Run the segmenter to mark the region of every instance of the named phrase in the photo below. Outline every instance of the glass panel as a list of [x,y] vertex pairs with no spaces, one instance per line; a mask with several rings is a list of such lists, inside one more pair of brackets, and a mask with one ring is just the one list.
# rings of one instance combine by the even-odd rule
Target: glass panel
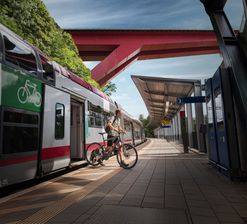
[[95,113],[95,125],[99,127],[103,126],[102,125],[102,118],[101,114]]
[[130,131],[130,124],[126,122],[124,122],[124,128],[126,131]]
[[71,126],[73,126],[74,121],[74,117],[73,112],[74,114],[73,107],[74,106],[71,106],[71,110],[70,119]]
[[207,104],[208,119],[208,124],[212,124],[213,122],[213,111],[212,104],[212,100],[210,99]]
[[37,70],[36,61],[35,57],[31,48],[29,48],[20,42],[10,37],[8,37],[4,36],[5,52],[5,60],[13,64],[30,72],[34,74],[37,74]]
[[94,126],[97,127],[102,127],[103,125],[103,114],[99,113],[100,112],[89,111],[89,126],[94,127]]
[[5,154],[18,153],[38,150],[38,128],[23,127],[5,126],[3,128],[3,153]]
[[18,112],[8,111],[4,111],[4,122],[13,123],[31,124],[36,124],[38,125],[39,118],[38,115],[28,114],[26,114]]
[[89,116],[89,126],[92,127],[95,125],[94,122],[94,117],[93,116]]
[[231,25],[234,30],[239,30],[241,25],[241,23],[244,18],[244,13],[243,0],[235,0],[231,1],[226,1],[226,3],[224,9],[226,16],[227,14],[228,21],[229,21]]
[[223,120],[223,111],[222,102],[222,98],[221,93],[218,93],[216,96],[215,100],[215,104],[216,114],[217,123],[220,122],[224,121]]
[[43,56],[41,54],[40,57],[42,65],[43,71],[42,70],[43,74],[43,78],[48,81],[50,82],[54,82],[54,72],[52,64]]
[[55,125],[55,137],[56,139],[60,139],[64,138],[64,121],[65,113],[65,109],[63,104],[58,103],[56,104]]

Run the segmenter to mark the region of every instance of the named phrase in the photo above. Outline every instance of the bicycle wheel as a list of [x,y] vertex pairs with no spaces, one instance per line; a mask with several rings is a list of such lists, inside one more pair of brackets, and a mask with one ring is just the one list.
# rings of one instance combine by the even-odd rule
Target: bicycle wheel
[[40,93],[38,92],[36,92],[34,96],[34,104],[36,107],[40,107],[42,102],[42,98]]
[[103,150],[103,146],[99,145],[101,144],[94,142],[96,143],[92,143],[89,145],[88,146],[85,152],[85,156],[87,161],[90,165],[95,166],[99,165],[101,163],[102,155],[104,148]]
[[133,168],[136,164],[138,160],[138,154],[136,149],[133,145],[129,144],[123,144],[122,149],[118,151],[117,156],[117,160],[120,166],[125,169],[129,169]]
[[26,87],[20,87],[17,92],[17,96],[20,103],[25,104],[27,102],[28,98],[28,93],[26,89],[24,88]]

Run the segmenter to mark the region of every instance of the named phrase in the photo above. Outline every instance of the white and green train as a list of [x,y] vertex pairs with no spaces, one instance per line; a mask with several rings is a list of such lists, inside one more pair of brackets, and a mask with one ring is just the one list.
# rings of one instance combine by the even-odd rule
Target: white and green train
[[[112,115],[116,109],[121,107],[109,97],[57,63],[51,61],[38,49],[29,44],[4,26],[0,24],[0,188],[9,185],[42,176],[63,168],[69,167],[74,160],[84,160],[84,149],[92,142],[102,142],[101,137],[98,133],[104,131],[105,122],[108,116]],[[125,112],[122,121],[128,131],[125,141],[135,144],[139,143],[145,140],[141,123],[126,113]]]

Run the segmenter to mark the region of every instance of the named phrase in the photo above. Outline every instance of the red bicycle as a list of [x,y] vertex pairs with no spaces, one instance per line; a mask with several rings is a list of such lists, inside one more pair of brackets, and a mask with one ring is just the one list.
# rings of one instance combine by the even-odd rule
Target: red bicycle
[[[138,154],[136,149],[133,145],[129,144],[124,144],[122,141],[121,136],[119,133],[118,139],[113,145],[113,149],[111,152],[107,152],[106,148],[107,146],[107,139],[104,136],[108,134],[106,133],[99,133],[102,137],[103,141],[102,145],[96,142],[90,144],[87,148],[85,154],[86,159],[89,164],[93,166],[102,165],[104,160],[107,160],[111,157],[116,155],[117,159],[118,162],[121,167],[125,169],[129,169],[133,168],[136,164],[138,160]],[[109,139],[108,140],[113,140],[117,138],[115,137]]]

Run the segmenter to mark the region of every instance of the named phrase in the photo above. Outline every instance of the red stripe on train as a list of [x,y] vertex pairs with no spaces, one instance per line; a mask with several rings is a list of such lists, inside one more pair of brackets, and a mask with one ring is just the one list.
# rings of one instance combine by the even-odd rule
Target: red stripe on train
[[[68,156],[70,155],[70,146],[59,146],[61,147],[43,148],[42,151],[42,160],[45,160],[59,157]],[[17,158],[0,160],[0,167],[14,165],[33,161],[37,161],[37,155],[33,155],[31,156],[26,156]]]
[[47,148],[43,148],[42,150],[42,154],[41,159],[44,160],[52,159],[57,157],[70,156],[70,147],[68,144],[67,146],[63,146]]
[[33,156],[28,156],[17,158],[2,160],[0,160],[0,167],[6,166],[13,165],[21,163],[23,163],[37,160],[37,156],[35,155],[31,155]]

